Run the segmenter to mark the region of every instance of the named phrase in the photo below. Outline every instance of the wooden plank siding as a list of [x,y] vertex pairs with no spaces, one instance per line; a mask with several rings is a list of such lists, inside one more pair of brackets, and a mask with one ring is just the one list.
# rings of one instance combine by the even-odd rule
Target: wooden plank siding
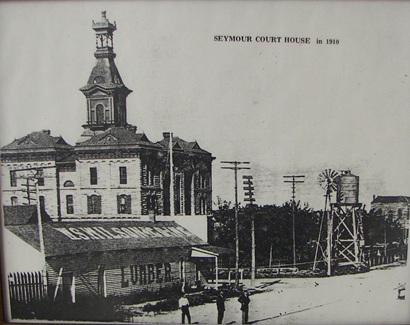
[[[119,265],[118,267],[105,270],[105,277],[106,297],[119,296],[128,296],[137,294],[144,291],[157,291],[162,288],[171,286],[182,282],[180,262],[173,262],[169,263],[141,264]],[[78,270],[73,272],[75,279],[75,292],[76,298],[82,297],[85,298],[96,298],[99,296],[98,283],[98,270],[83,272]],[[196,280],[196,267],[194,263],[190,262],[185,262],[185,282],[189,285],[194,284]],[[47,266],[48,284],[51,292],[54,294],[58,279],[59,270],[53,270],[48,263]],[[60,281],[57,297],[61,297],[61,283]]]

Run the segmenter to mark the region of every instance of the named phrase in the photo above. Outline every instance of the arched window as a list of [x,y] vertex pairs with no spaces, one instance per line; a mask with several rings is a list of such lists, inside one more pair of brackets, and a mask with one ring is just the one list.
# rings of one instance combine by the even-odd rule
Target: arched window
[[123,194],[117,196],[117,210],[118,214],[131,214],[131,195],[127,195]]
[[102,104],[98,104],[96,107],[96,120],[97,124],[103,124],[104,120],[104,106]]
[[63,186],[66,187],[74,187],[74,183],[70,180],[67,180],[64,184]]
[[96,195],[92,195],[87,197],[88,199],[88,214],[101,214],[101,196]]
[[18,205],[18,197],[14,196],[12,197],[11,198],[11,205],[14,206]]

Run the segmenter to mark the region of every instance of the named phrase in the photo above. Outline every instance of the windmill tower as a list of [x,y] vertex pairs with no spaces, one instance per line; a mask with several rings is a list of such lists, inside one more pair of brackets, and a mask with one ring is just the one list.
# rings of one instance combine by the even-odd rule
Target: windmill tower
[[[353,265],[357,267],[363,264],[364,260],[363,249],[364,244],[362,220],[362,205],[359,201],[359,177],[354,175],[348,170],[339,173],[330,169],[326,169],[319,175],[318,180],[319,185],[325,190],[325,207],[321,217],[320,226],[313,267],[314,271],[320,262],[324,262],[327,266],[327,275],[332,275],[332,267],[335,265]],[[336,203],[331,203],[331,194],[336,191]],[[324,229],[323,224],[326,219],[327,229]]]
[[[325,200],[324,209],[321,215],[320,220],[320,225],[317,243],[316,245],[315,256],[313,267],[314,271],[320,262],[327,263],[328,259],[329,252],[326,251],[326,247],[329,247],[328,242],[330,240],[328,232],[327,236],[328,238],[326,240],[326,230],[323,226],[325,219],[328,224],[329,222],[329,213],[331,201],[331,194],[337,190],[338,186],[337,182],[339,178],[339,173],[330,169],[326,169],[318,175],[318,182],[321,187],[325,190]],[[330,265],[328,263],[328,269],[330,269]]]
[[[331,237],[328,243],[328,260],[329,267],[333,259],[339,265],[353,265],[358,267],[364,263],[364,256],[363,251],[364,243],[362,217],[362,205],[359,201],[359,177],[351,174],[350,170],[342,171],[337,183],[337,202],[331,204],[328,233],[331,231]],[[331,275],[331,271],[330,267],[327,275]]]

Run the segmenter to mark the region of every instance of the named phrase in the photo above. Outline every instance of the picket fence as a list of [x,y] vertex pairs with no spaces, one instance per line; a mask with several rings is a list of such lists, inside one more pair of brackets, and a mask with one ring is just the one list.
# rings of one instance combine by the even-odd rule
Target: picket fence
[[10,273],[8,277],[10,299],[26,303],[43,300],[47,298],[47,286],[43,275],[41,271],[37,272],[20,272]]

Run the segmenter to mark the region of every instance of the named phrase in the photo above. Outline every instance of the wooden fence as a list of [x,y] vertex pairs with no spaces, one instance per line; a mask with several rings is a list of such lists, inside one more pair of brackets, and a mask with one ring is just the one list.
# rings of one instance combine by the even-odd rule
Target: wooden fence
[[402,254],[391,254],[380,256],[376,256],[368,257],[368,265],[369,267],[386,264],[390,264],[394,262],[406,260],[406,254],[404,253],[400,253]]
[[17,272],[9,274],[8,279],[10,299],[15,300],[26,303],[43,300],[47,298],[47,287],[46,282],[41,271],[38,272]]

